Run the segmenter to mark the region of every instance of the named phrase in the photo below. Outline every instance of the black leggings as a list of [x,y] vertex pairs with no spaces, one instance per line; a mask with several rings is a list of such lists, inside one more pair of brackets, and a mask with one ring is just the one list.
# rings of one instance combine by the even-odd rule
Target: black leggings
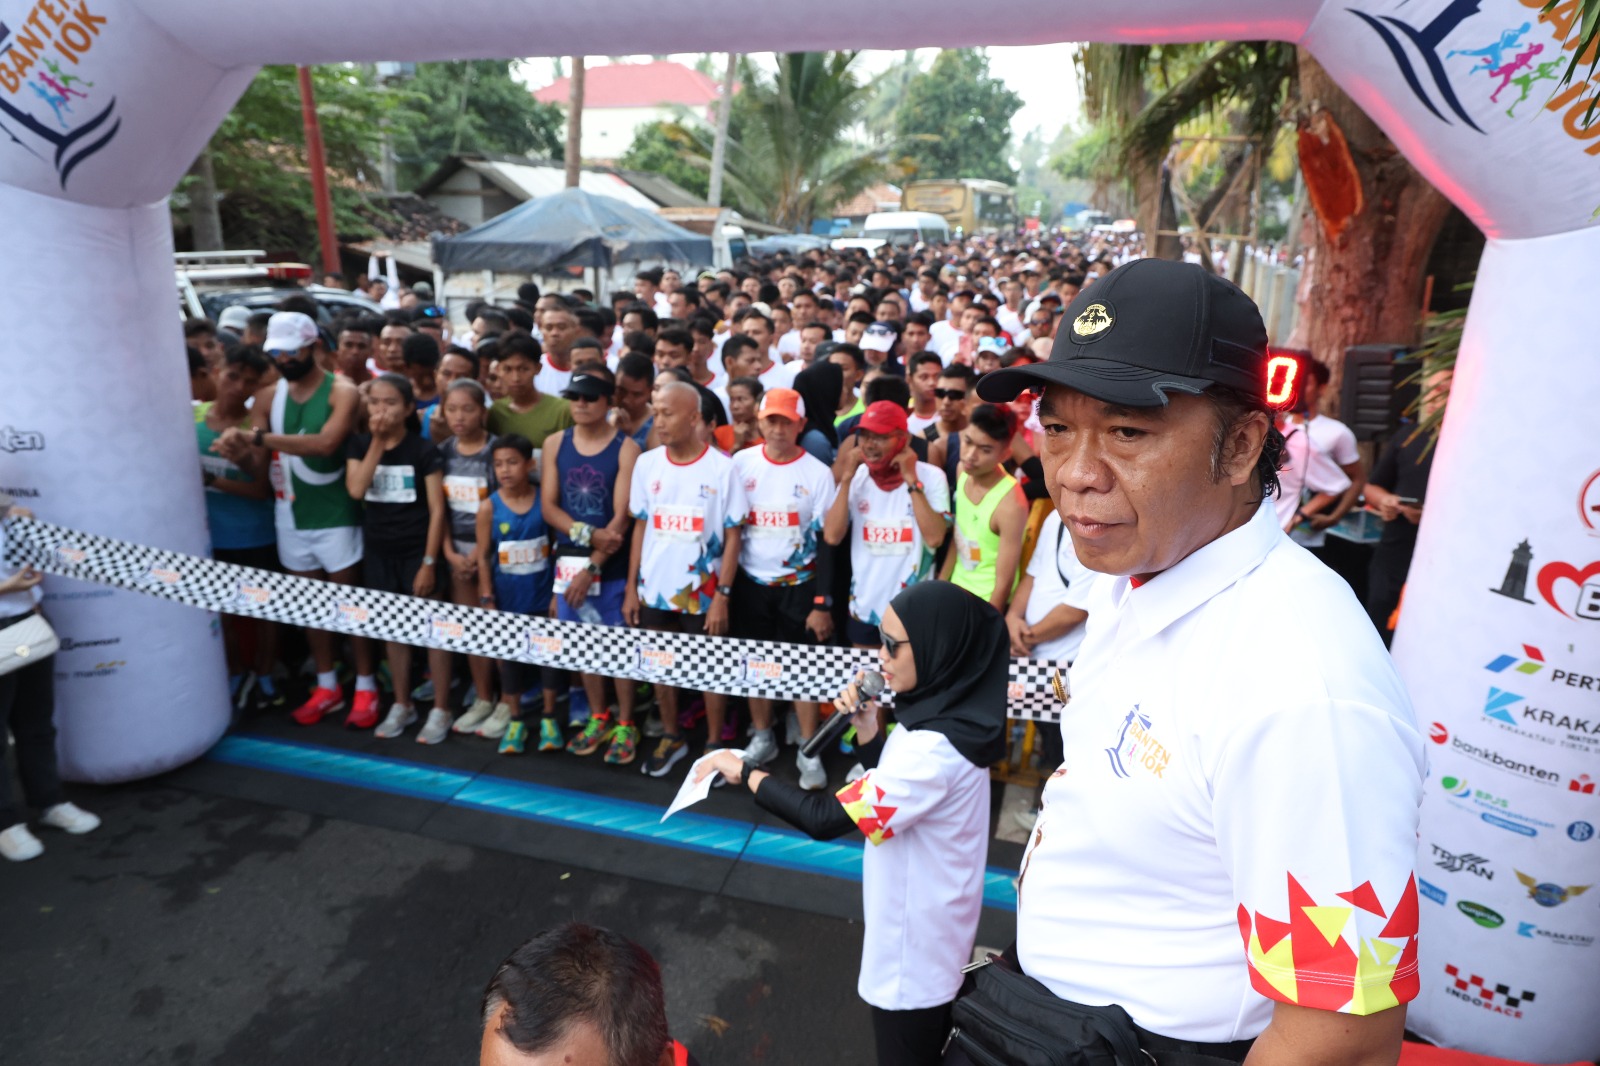
[[908,1010],[887,1010],[876,1007],[871,1008],[874,1036],[878,1066],[938,1066],[944,1044],[950,1028],[951,1005],[947,1003],[936,1007]]
[[54,656],[50,656],[0,677],[0,830],[25,821],[24,811],[17,804],[10,772],[3,748],[5,730],[9,728],[15,740],[15,751],[24,798],[33,808],[44,809],[63,801],[55,748],[56,732],[53,723]]

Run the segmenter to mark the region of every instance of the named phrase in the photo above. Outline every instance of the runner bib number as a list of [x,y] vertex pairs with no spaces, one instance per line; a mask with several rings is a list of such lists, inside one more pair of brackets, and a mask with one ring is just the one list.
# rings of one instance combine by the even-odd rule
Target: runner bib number
[[273,452],[269,465],[269,479],[275,498],[280,502],[292,503],[294,497],[285,466],[278,452]]
[[529,575],[544,571],[548,565],[549,550],[547,537],[539,537],[530,540],[502,541],[498,547],[498,569],[504,575]]
[[482,501],[488,498],[489,493],[486,479],[480,477],[464,475],[448,475],[443,478],[444,492],[449,509],[454,512],[475,516]]
[[414,503],[417,499],[415,467],[409,465],[380,465],[376,467],[372,482],[364,496],[365,501],[376,503]]
[[979,546],[969,541],[962,533],[958,525],[955,531],[955,548],[958,560],[964,569],[969,571],[976,570],[981,562],[981,551]]
[[[583,572],[588,562],[587,556],[561,556],[557,558],[553,591],[554,595],[564,595],[577,575]],[[585,598],[590,599],[600,594],[601,582],[596,578],[590,584]]]
[[914,534],[911,519],[907,518],[896,522],[868,521],[863,524],[862,531],[863,541],[870,553],[876,555],[894,555],[911,553],[914,545]]
[[698,541],[704,534],[704,509],[698,506],[680,505],[662,505],[651,515],[651,527],[656,534],[673,541]]
[[759,537],[793,537],[798,535],[800,520],[799,511],[757,508],[751,511],[747,523],[747,531],[749,535]]
[[[233,479],[238,478],[240,473],[229,460],[219,455],[209,454],[201,454],[201,464],[204,471],[219,479]],[[220,493],[221,490],[208,485],[206,491]]]

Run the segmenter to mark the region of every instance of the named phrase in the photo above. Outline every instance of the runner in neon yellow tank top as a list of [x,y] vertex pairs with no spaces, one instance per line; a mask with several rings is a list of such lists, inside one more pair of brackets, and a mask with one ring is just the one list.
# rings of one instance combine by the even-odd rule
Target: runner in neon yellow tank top
[[953,500],[955,534],[940,577],[968,590],[1003,612],[1017,583],[1027,508],[1017,482],[1002,469],[1016,429],[1016,418],[1009,408],[984,403],[973,410],[968,426],[960,432],[961,458]]
[[[358,582],[363,554],[360,505],[350,499],[345,483],[343,453],[347,436],[355,429],[361,401],[356,386],[321,369],[328,353],[312,318],[297,312],[278,312],[270,318],[264,347],[282,379],[254,395],[249,428],[231,427],[212,445],[215,451],[244,468],[268,461],[275,498],[279,560],[290,573],[352,585]],[[299,724],[310,725],[344,708],[345,700],[335,672],[336,644],[332,633],[306,628],[306,635],[317,671],[317,683],[307,702],[292,715]],[[352,638],[357,677],[349,724],[369,727],[377,722],[378,694],[370,645],[364,638]]]

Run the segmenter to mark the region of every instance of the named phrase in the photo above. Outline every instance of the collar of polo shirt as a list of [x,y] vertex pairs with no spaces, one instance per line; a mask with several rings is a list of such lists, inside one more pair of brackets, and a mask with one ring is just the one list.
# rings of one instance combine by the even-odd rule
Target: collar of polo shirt
[[[1211,599],[1257,567],[1284,534],[1278,524],[1274,506],[1269,498],[1264,500],[1249,522],[1200,548],[1173,566],[1142,583],[1126,607],[1143,637],[1151,637]],[[1133,592],[1130,580],[1122,577],[1123,586],[1118,595],[1119,603]]]

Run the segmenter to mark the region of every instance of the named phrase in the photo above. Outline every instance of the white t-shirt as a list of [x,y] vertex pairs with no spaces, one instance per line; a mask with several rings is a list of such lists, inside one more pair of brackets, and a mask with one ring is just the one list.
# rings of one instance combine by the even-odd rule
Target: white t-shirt
[[[1043,523],[1027,571],[1033,581],[1023,621],[1030,626],[1042,621],[1055,607],[1063,605],[1086,611],[1090,593],[1098,573],[1089,570],[1078,561],[1070,536],[1066,533],[1059,513],[1052,510]],[[1031,658],[1067,663],[1074,660],[1083,641],[1086,626],[1080,623],[1058,638],[1035,645]]]
[[[850,533],[852,572],[849,610],[852,617],[865,624],[877,626],[890,601],[905,587],[932,576],[934,552],[925,542],[915,518],[909,489],[903,484],[886,493],[874,483],[865,464],[858,468],[849,487]],[[948,484],[943,470],[919,461],[915,467],[930,506],[949,521],[950,503]]]
[[1317,447],[1305,425],[1288,425],[1284,428],[1286,461],[1279,471],[1280,491],[1273,500],[1280,528],[1288,525],[1307,494],[1326,493],[1341,493],[1351,485],[1350,479],[1333,459]]
[[944,735],[933,731],[897,728],[886,738],[878,766],[836,794],[869,843],[863,854],[863,894],[865,927],[858,993],[866,1003],[884,1010],[911,1010],[941,1005],[954,999],[962,980],[961,969],[970,962],[982,905],[990,808],[989,774],[963,757]]
[[733,458],[746,497],[748,515],[741,545],[740,568],[756,581],[766,585],[798,585],[815,577],[819,536],[837,490],[830,467],[801,449],[792,460],[780,464],[767,457],[765,447],[750,447],[737,452]]
[[945,365],[949,365],[952,359],[958,352],[963,334],[947,322],[937,322],[931,327],[929,349],[939,354]]
[[1006,306],[1002,304],[994,316],[1002,328],[1012,339],[1015,344],[1027,330],[1018,312],[1012,311]]
[[788,361],[798,359],[801,349],[802,339],[798,329],[791,329],[778,338],[777,351],[781,360]]
[[911,412],[908,416],[908,431],[913,436],[920,436],[927,427],[934,424],[938,421],[937,412],[934,416],[924,417]]
[[709,445],[692,463],[673,463],[665,446],[649,450],[637,460],[631,480],[629,510],[634,518],[645,523],[638,586],[640,603],[657,609],[692,614],[708,612],[717,584],[727,528],[743,524],[747,511],[742,484],[730,459]]
[[[1336,465],[1342,468],[1359,461],[1360,456],[1356,439],[1352,430],[1340,421],[1319,413],[1299,427],[1308,435],[1311,445]],[[1309,531],[1298,526],[1291,531],[1291,538],[1306,547],[1322,547],[1326,539],[1326,530]]]
[[1094,1004],[1119,1003],[1148,1030],[1177,1038],[1220,1043],[1256,1037],[1271,1020],[1273,1000],[1364,1016],[1418,995],[1416,838],[1425,756],[1408,697],[1370,620],[1344,580],[1286,537],[1265,503],[1247,524],[1205,546],[1136,589],[1127,578],[1097,578],[1091,595],[1087,635],[1074,664],[1070,710],[1061,717],[1065,762],[1049,780],[1019,878],[1018,949],[1023,969],[1061,997]]
[[794,379],[805,366],[798,359],[787,363],[775,361],[767,370],[758,375],[764,390],[776,388],[792,388]]
[[929,310],[930,300],[922,296],[920,286],[914,285],[910,290],[908,296],[909,309],[913,313]]
[[548,355],[542,355],[540,368],[535,375],[534,384],[537,391],[544,394],[557,397],[566,389],[574,372],[569,368],[564,370],[551,365]]

